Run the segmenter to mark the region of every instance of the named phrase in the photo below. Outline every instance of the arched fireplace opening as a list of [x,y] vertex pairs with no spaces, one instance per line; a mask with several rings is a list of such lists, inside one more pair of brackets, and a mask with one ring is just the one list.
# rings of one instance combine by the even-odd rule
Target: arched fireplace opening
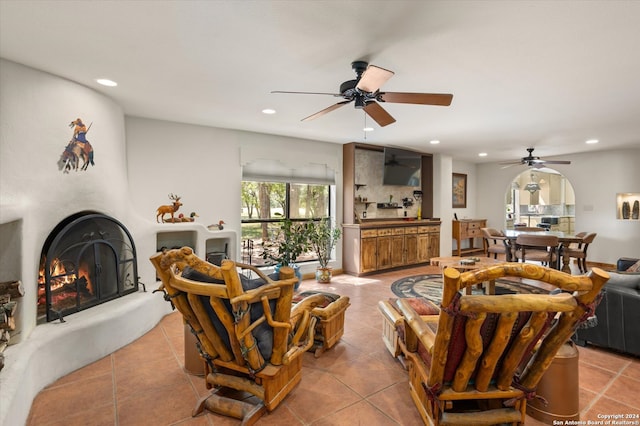
[[53,321],[57,319],[64,321],[64,317],[139,290],[138,281],[136,251],[133,239],[125,226],[114,218],[96,212],[84,211],[68,217],[58,224],[49,235],[42,249],[38,282],[38,323]]

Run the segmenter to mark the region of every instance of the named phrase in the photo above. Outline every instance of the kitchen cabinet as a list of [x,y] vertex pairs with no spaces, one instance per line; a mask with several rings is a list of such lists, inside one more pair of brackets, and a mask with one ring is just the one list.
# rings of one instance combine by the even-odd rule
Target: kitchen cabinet
[[[428,263],[432,257],[439,257],[440,231],[440,221],[406,221],[373,222],[365,224],[343,224],[343,269],[348,273],[359,275],[395,268],[399,268]],[[416,222],[422,223],[417,226]]]
[[563,178],[561,175],[553,174],[549,174],[549,200],[548,204],[554,205],[558,205],[563,203],[565,197],[563,193],[564,189],[562,183]]
[[407,228],[404,238],[405,260],[406,264],[410,265],[418,263],[418,240],[417,227]]
[[[486,219],[469,219],[467,220],[453,220],[452,237],[457,243],[456,248],[457,256],[462,256],[463,254],[467,254],[483,250],[481,246],[477,247],[474,245],[477,238],[482,238],[482,233],[481,228],[486,227]],[[468,240],[469,247],[466,248],[462,248],[462,241]]]
[[391,257],[392,243],[391,245],[392,239],[391,240],[392,229],[378,229],[377,250],[377,270],[389,269],[392,265]]

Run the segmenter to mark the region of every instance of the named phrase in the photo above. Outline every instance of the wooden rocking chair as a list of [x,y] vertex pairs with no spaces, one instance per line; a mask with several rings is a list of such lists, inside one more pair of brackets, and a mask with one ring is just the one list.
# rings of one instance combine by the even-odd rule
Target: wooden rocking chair
[[[159,289],[165,292],[165,298],[179,310],[197,338],[201,355],[206,361],[205,376],[208,389],[214,388],[211,393],[197,403],[192,416],[200,414],[205,408],[218,414],[243,419],[242,425],[252,425],[267,411],[273,411],[301,380],[302,356],[314,343],[315,318],[309,312],[325,299],[321,294],[308,297],[291,307],[296,280],[292,268],[280,268],[280,280],[276,281],[266,276],[255,267],[226,260],[218,267],[197,257],[190,248],[184,247],[153,255],[151,260],[162,283]],[[260,278],[249,281],[239,274],[237,268],[249,269]],[[254,404],[248,402],[257,398],[259,402]]]
[[[489,425],[505,423],[524,425],[527,399],[535,398],[536,386],[558,350],[572,335],[580,322],[593,313],[601,289],[609,278],[606,272],[594,267],[588,276],[574,276],[542,266],[517,263],[504,264],[462,273],[452,268],[445,269],[442,305],[440,316],[421,318],[404,299],[398,299],[397,304],[404,318],[405,338],[399,343],[409,363],[410,393],[426,425]],[[563,290],[557,294],[462,295],[461,288],[507,276],[527,278],[551,284]]]

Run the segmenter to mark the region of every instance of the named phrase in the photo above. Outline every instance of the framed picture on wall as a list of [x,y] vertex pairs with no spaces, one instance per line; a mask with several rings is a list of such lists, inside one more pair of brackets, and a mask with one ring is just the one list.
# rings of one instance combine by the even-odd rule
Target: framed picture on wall
[[467,174],[452,173],[452,208],[467,208]]

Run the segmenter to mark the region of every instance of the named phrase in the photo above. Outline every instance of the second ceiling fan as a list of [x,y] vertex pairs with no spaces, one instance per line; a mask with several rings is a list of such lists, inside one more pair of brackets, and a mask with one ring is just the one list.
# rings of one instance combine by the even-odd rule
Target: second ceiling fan
[[328,95],[345,99],[301,120],[306,121],[317,118],[352,102],[357,109],[363,109],[381,128],[397,121],[379,104],[383,102],[426,105],[449,106],[453,98],[452,94],[411,93],[403,92],[380,92],[380,88],[387,80],[393,76],[394,72],[382,68],[374,65],[370,65],[364,61],[354,61],[351,66],[356,73],[356,79],[346,81],[340,85],[340,93],[297,92],[285,91],[274,91],[270,93],[301,94],[311,94]]

